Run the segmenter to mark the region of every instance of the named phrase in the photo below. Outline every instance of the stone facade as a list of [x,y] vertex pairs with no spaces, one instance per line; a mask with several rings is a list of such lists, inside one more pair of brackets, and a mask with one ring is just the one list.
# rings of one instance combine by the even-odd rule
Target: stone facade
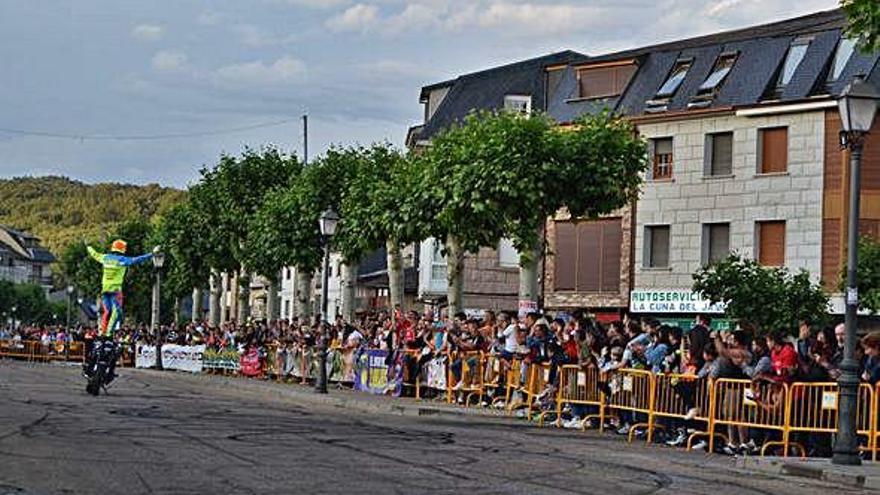
[[[703,223],[729,223],[729,249],[751,258],[756,252],[756,221],[785,220],[785,266],[795,270],[805,268],[818,282],[821,266],[823,166],[825,112],[815,111],[746,117],[731,114],[668,122],[640,123],[638,129],[645,138],[673,138],[673,176],[670,180],[647,181],[639,200],[635,234],[635,288],[691,288],[692,274],[702,266]],[[786,173],[758,174],[759,128],[788,127],[788,160]],[[708,177],[703,174],[706,134],[733,131],[732,175]],[[670,225],[669,264],[667,268],[644,267],[645,226]]]
[[[607,218],[620,218],[622,231],[622,242],[620,246],[620,279],[619,290],[614,292],[590,292],[571,290],[555,290],[556,269],[558,261],[555,246],[557,221],[567,221],[572,218],[567,212],[562,211],[546,222],[547,236],[547,253],[545,259],[546,266],[544,279],[546,284],[545,299],[544,304],[546,309],[557,310],[583,308],[628,308],[632,277],[632,236],[633,208],[627,207],[610,214]],[[587,256],[591,253],[582,253]]]

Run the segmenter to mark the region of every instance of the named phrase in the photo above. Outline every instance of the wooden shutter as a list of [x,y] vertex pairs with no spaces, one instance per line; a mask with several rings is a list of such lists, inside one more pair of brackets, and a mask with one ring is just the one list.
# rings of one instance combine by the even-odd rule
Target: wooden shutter
[[602,67],[584,68],[578,71],[578,74],[581,98],[591,98],[610,97],[620,95],[624,90],[637,69],[635,64],[620,65],[607,67]]
[[575,225],[571,222],[555,221],[556,238],[555,253],[554,261],[555,265],[554,276],[554,286],[555,290],[575,290],[575,285],[576,277],[575,273],[577,257],[577,241]]
[[761,138],[761,152],[760,173],[778,173],[787,171],[788,145],[788,129],[784,127],[760,130]]
[[586,221],[578,223],[578,247],[577,280],[576,289],[582,292],[598,292],[600,287],[601,253],[601,244],[602,226],[600,222],[594,221]]
[[785,259],[785,221],[768,221],[764,222],[759,222],[759,263],[766,266],[780,266],[784,265]]
[[618,218],[605,220],[602,223],[602,234],[601,259],[600,263],[601,269],[601,275],[600,292],[618,292],[620,288],[621,253],[623,236],[622,233],[622,220]]
[[673,142],[672,138],[659,138],[653,140],[653,166],[652,177],[654,180],[671,178],[673,174]]

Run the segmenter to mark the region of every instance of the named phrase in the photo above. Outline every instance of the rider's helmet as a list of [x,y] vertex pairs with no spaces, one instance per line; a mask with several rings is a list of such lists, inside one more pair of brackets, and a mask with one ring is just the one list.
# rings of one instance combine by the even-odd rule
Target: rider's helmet
[[111,251],[116,253],[125,254],[127,249],[127,244],[124,240],[118,239],[113,241],[111,245]]

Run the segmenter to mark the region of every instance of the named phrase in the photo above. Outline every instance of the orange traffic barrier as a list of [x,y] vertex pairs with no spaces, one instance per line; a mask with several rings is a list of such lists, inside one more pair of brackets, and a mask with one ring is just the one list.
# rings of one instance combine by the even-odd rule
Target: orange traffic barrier
[[787,422],[788,413],[791,406],[791,395],[788,385],[765,382],[753,382],[749,380],[729,379],[719,379],[714,382],[712,388],[713,400],[712,413],[709,426],[709,452],[714,451],[715,427],[719,425],[754,428],[780,432],[781,441],[766,441],[762,447],[761,454],[763,456],[769,447],[776,445],[784,447],[783,456],[788,456],[788,445],[796,446],[804,457],[806,452],[800,444],[790,443]]
[[[684,421],[687,416],[689,405],[698,411],[692,420],[704,422],[708,425],[712,408],[712,390],[711,383],[705,379],[698,379],[695,375],[669,374],[659,374],[654,376],[654,387],[651,415],[648,438],[653,438],[653,429],[664,426],[657,423],[657,418],[669,418]],[[697,437],[706,435],[707,431],[697,431],[688,438],[688,446]]]
[[[481,351],[459,351],[450,354],[449,366],[447,368],[447,402],[454,402],[455,391],[463,394],[462,400],[467,407],[471,398],[475,395],[481,400],[484,393],[483,386],[483,374],[484,356]],[[456,362],[460,363],[460,374],[457,384],[453,367]]]
[[512,413],[514,409],[524,405],[521,398],[524,388],[528,371],[528,364],[523,362],[521,358],[514,358],[508,362],[506,372],[505,403],[508,414]]
[[641,415],[647,418],[646,422],[637,423],[631,426],[629,433],[630,442],[634,433],[640,427],[647,428],[649,443],[651,439],[654,426],[652,410],[654,387],[654,382],[652,373],[646,370],[620,369],[607,374],[606,408],[609,410],[626,411]]
[[559,368],[559,386],[556,404],[556,423],[560,425],[563,404],[572,404],[590,406],[597,408],[598,414],[588,415],[583,418],[585,428],[591,418],[599,419],[600,431],[604,426],[604,398],[599,385],[600,381],[600,372],[596,367],[583,368],[578,365],[565,365]]
[[501,396],[500,392],[504,386],[504,380],[505,376],[501,360],[498,355],[492,354],[484,356],[483,372],[482,379],[484,392],[487,394],[491,393],[493,398],[493,402]]

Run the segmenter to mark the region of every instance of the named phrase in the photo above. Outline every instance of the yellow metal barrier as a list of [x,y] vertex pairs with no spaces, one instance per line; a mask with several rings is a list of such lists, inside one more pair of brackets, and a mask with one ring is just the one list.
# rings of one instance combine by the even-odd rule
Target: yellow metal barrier
[[521,398],[518,403],[514,401],[518,394],[522,394],[524,390],[524,381],[523,377],[528,375],[528,364],[523,362],[520,358],[510,360],[506,372],[505,403],[508,414],[512,414],[513,410],[523,405]]
[[867,439],[867,444],[859,448],[871,453],[872,460],[877,461],[878,445],[878,436],[880,436],[880,402],[877,395],[880,394],[880,383],[875,390],[869,383],[861,383],[859,389],[857,403],[856,426],[858,436],[863,434]]
[[[414,389],[414,393],[415,399],[420,400],[420,383],[422,379],[422,374],[420,370],[416,371],[416,376],[409,376],[411,370],[419,365],[418,364],[421,357],[421,349],[408,349],[404,351],[408,359],[404,361],[403,378],[401,384],[404,387],[410,387]],[[408,360],[412,367],[406,365]]]
[[589,419],[595,418],[599,419],[600,431],[604,425],[604,398],[599,386],[600,378],[600,372],[596,367],[583,368],[578,365],[565,365],[559,368],[559,386],[556,404],[556,417],[557,425],[560,425],[563,405],[566,404],[592,406],[598,408],[598,414],[588,415],[582,418],[585,430]]
[[483,370],[482,379],[484,392],[488,394],[491,392],[494,402],[498,399],[501,394],[499,393],[504,386],[504,379],[505,377],[500,357],[494,354],[484,355]]
[[709,426],[709,451],[714,452],[715,426],[720,425],[754,428],[781,432],[782,441],[769,441],[764,443],[761,452],[762,456],[769,447],[776,445],[784,447],[783,456],[788,456],[788,445],[797,446],[801,454],[805,457],[805,451],[802,445],[789,442],[789,430],[786,425],[792,400],[788,384],[776,384],[765,382],[753,382],[749,380],[720,379],[715,381],[712,388],[713,400],[713,410]]
[[646,370],[620,369],[606,375],[607,385],[606,408],[617,412],[626,411],[643,415],[647,418],[647,422],[632,424],[629,433],[630,442],[634,433],[640,426],[648,429],[647,441],[651,443],[654,425],[652,411],[654,388],[654,381],[652,373]]
[[[452,403],[457,392],[461,392],[464,396],[463,400],[466,406],[469,406],[470,398],[476,395],[482,400],[483,390],[483,353],[480,351],[459,351],[450,354],[449,366],[447,368],[447,402]],[[453,365],[456,361],[460,361],[460,379],[457,383],[452,383],[456,381],[454,376]]]
[[[712,408],[712,402],[711,383],[705,379],[698,379],[695,375],[672,374],[659,374],[654,376],[654,394],[651,413],[653,417],[650,422],[648,438],[653,438],[653,429],[662,425],[657,424],[656,418],[669,418],[684,421],[688,413],[689,405],[695,407],[698,411],[693,418],[694,421],[701,421],[708,425]],[[688,448],[695,438],[708,435],[707,431],[697,431],[688,438]],[[686,402],[684,398],[688,394],[690,400]],[[692,404],[688,404],[691,400]]]
[[0,342],[0,357],[5,357],[17,359],[24,359],[28,361],[33,361],[34,359],[36,346],[40,346],[40,342],[28,341],[22,341],[7,340]]

